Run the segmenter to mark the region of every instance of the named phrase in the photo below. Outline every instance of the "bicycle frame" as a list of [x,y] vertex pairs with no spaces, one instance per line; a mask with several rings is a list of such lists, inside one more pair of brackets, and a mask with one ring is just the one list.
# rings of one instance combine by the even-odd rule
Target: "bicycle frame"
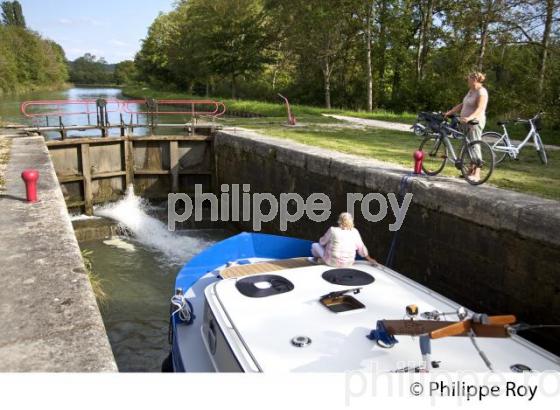
[[444,131],[443,135],[440,135],[440,141],[444,141],[443,142],[447,148],[448,156],[447,160],[456,165],[459,160],[451,142],[449,134],[452,134],[451,138],[459,139],[463,139],[462,148],[463,148],[465,144],[466,138],[465,140],[465,135],[461,132],[450,127],[446,125],[443,125]]
[[447,149],[447,153],[446,162],[450,162],[458,169],[460,169],[462,165],[462,161],[455,151],[450,139],[451,138],[462,140],[461,147],[461,152],[466,148],[468,149],[471,156],[474,155],[469,146],[468,147],[469,142],[464,133],[453,128],[448,125],[442,125],[443,129],[439,135],[439,140],[438,145],[433,146],[437,148],[442,141]]
[[[512,144],[505,124],[501,125],[504,131],[502,138],[498,139],[491,147],[493,151],[500,152],[504,152],[514,159],[516,159],[519,153],[532,138],[536,148],[536,142],[535,137],[539,134],[535,127],[532,120],[527,120],[518,122],[525,123],[529,123],[531,128],[525,139],[517,145]],[[506,146],[500,146],[496,145],[503,141]]]

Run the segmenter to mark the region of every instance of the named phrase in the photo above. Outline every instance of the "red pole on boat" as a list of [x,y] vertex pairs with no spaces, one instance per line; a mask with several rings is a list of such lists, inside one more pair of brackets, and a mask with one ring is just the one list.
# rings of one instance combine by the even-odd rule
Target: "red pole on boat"
[[27,169],[22,172],[21,176],[24,181],[26,185],[26,192],[27,202],[32,203],[37,202],[38,198],[37,197],[37,182],[39,178],[39,172],[34,169]]
[[413,157],[415,161],[414,170],[414,174],[418,175],[422,173],[422,163],[424,158],[424,154],[422,150],[418,150],[414,153]]

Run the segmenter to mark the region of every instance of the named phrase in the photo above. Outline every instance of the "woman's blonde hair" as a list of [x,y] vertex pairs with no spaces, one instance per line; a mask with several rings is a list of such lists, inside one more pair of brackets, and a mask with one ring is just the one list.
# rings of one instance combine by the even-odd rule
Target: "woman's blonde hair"
[[471,78],[475,80],[480,83],[482,83],[486,80],[486,76],[484,73],[477,71],[472,71],[468,74],[467,78]]
[[338,219],[338,223],[339,227],[343,229],[350,230],[355,227],[354,226],[354,222],[353,217],[350,213],[346,212],[344,212],[339,215]]

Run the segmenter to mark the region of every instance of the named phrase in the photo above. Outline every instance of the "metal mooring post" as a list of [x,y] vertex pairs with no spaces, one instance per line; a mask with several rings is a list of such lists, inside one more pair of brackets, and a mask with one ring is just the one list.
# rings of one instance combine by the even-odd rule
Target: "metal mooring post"
[[156,119],[157,111],[158,107],[157,100],[152,98],[147,98],[146,101],[147,110],[148,114],[148,122],[150,130],[151,135],[154,135],[154,131],[156,124]]
[[123,117],[123,115],[121,112],[120,117],[120,127],[121,125],[120,132],[120,136],[123,137],[125,136],[125,125]]
[[97,122],[97,126],[101,129],[102,137],[106,137],[108,136],[106,128],[108,124],[108,119],[106,107],[107,103],[105,99],[96,99]]
[[62,120],[62,116],[59,116],[59,127],[62,141],[63,140],[65,140],[67,136],[67,135],[64,124]]

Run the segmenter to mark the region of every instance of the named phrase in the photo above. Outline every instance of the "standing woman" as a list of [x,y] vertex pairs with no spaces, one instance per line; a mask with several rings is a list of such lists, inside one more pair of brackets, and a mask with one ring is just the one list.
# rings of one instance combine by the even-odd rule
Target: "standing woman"
[[[471,72],[467,77],[469,90],[462,103],[454,107],[444,114],[450,116],[460,111],[460,121],[466,129],[466,132],[468,141],[480,140],[486,123],[486,110],[488,102],[488,90],[483,86],[486,76],[480,72]],[[480,179],[480,168],[474,167],[471,171],[471,175],[475,181]],[[481,154],[479,145],[475,149],[475,154],[480,158]],[[473,120],[477,120],[478,124],[472,125],[467,123]]]

